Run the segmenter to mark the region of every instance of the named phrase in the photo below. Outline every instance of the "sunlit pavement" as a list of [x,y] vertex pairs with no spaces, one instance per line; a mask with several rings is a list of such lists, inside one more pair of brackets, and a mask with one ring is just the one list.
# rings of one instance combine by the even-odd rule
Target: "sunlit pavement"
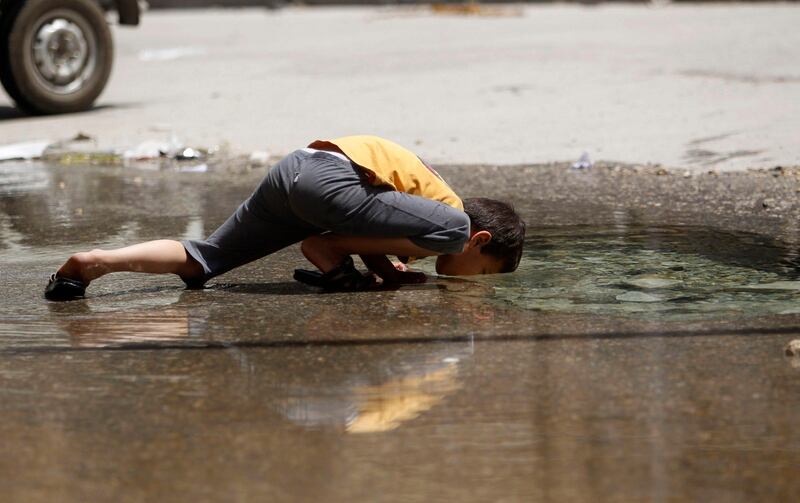
[[408,146],[433,162],[494,163],[533,163],[574,160],[586,151],[592,159],[661,165],[697,170],[800,165],[796,134],[800,127],[800,4],[710,5],[499,6],[477,15],[434,14],[428,7],[290,8],[275,11],[254,10],[146,12],[140,28],[115,30],[117,59],[111,82],[93,112],[59,117],[20,118],[4,94],[0,100],[0,142],[70,138],[80,131],[96,137],[100,148],[126,148],[146,140],[168,140],[174,135],[187,144],[203,148],[227,143],[235,152],[268,151],[283,155],[315,138],[372,132]]

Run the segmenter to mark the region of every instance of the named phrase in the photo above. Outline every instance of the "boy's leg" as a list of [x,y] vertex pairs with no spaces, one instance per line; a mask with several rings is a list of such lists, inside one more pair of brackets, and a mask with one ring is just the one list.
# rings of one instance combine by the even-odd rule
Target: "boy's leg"
[[170,240],[155,240],[113,250],[102,250],[98,249],[73,255],[58,271],[58,276],[79,280],[87,285],[95,279],[112,272],[139,272],[159,274],[174,273],[187,280],[202,275],[203,271],[201,265],[188,254],[181,242]]
[[301,166],[310,155],[302,151],[297,151],[285,158],[272,168],[253,193],[211,236],[204,240],[185,240],[181,242],[187,252],[201,267],[201,275],[193,276],[190,284],[195,285],[201,284],[211,278],[301,241],[309,236],[324,231],[297,217],[290,208],[288,194]]
[[348,163],[322,153],[318,153],[313,156],[315,162],[306,164],[296,178],[289,196],[289,203],[294,214],[312,225],[340,235],[374,238],[407,238],[415,245],[428,251],[427,255],[461,252],[470,235],[470,222],[468,216],[462,211],[440,202],[378,186],[371,185],[361,171]]
[[74,255],[58,270],[58,276],[81,280],[85,285],[101,276],[113,272],[173,273],[181,277],[188,285],[199,286],[210,278],[274,252],[321,231],[298,219],[289,211],[286,192],[302,161],[309,155],[299,151],[288,156],[274,166],[249,198],[206,240],[186,240],[181,242],[170,240],[151,241],[115,250],[94,250]]

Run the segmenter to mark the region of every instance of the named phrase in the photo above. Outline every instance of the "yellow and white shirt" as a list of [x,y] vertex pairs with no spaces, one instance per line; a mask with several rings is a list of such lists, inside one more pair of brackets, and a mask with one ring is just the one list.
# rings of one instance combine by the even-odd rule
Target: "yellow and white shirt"
[[310,144],[308,148],[340,152],[365,171],[374,185],[386,185],[398,191],[427,198],[441,202],[463,211],[462,201],[436,171],[431,168],[410,151],[388,140],[376,136],[360,135],[344,137],[332,140],[316,140]]

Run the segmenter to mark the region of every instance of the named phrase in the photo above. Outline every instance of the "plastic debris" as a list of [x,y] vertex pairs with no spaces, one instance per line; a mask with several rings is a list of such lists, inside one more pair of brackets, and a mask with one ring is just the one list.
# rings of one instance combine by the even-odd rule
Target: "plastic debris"
[[588,169],[592,167],[593,163],[590,158],[588,152],[583,152],[578,161],[572,164],[572,169]]
[[173,157],[177,160],[195,160],[203,158],[203,153],[196,149],[189,147],[181,150]]
[[249,159],[249,163],[253,166],[263,166],[268,164],[270,157],[270,153],[266,151],[255,151],[251,153]]
[[796,357],[800,356],[800,339],[796,339],[789,342],[785,348],[785,356]]
[[175,158],[178,154],[185,149],[173,132],[168,141],[147,140],[143,142],[131,149],[124,151],[122,157],[126,160],[149,160],[164,157]]
[[36,141],[23,142],[0,146],[0,161],[13,160],[27,160],[40,158],[51,143],[51,140],[34,140]]
[[133,148],[124,151],[123,156],[126,160],[130,159],[135,160],[146,160],[161,157],[163,149],[167,148],[163,142],[155,141],[145,141]]

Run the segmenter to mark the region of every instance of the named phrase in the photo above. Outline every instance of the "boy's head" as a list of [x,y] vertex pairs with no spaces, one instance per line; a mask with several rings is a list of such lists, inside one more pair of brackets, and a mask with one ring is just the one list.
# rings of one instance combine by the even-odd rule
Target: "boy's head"
[[471,236],[462,253],[438,256],[436,263],[437,273],[451,275],[467,275],[512,272],[517,268],[521,258],[525,233],[525,224],[510,204],[501,201],[485,198],[464,199],[464,210],[471,219]]

